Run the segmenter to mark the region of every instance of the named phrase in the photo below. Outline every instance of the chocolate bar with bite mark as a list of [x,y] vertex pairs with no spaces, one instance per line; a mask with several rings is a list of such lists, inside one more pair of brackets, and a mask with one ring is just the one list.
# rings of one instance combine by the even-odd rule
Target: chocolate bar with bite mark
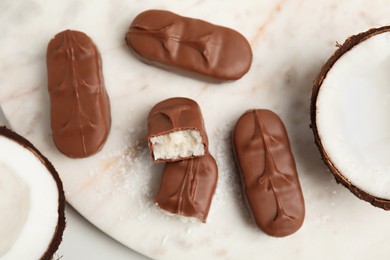
[[156,204],[161,208],[171,213],[182,215],[188,217],[195,217],[199,219],[203,222],[206,222],[213,195],[214,195],[218,177],[218,172],[217,165],[213,157],[209,154],[202,157],[174,162],[166,163],[164,168],[158,193],[156,197]]
[[150,151],[154,162],[170,162],[193,158],[208,154],[208,139],[206,133],[200,108],[198,104],[193,100],[187,98],[177,97],[165,100],[160,102],[153,107],[149,113],[148,118],[148,142]]

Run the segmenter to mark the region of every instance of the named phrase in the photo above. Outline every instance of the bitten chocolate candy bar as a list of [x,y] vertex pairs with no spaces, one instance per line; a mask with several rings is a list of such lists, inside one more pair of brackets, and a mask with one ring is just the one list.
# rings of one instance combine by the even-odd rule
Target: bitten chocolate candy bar
[[128,45],[138,57],[146,63],[188,71],[221,80],[235,80],[241,78],[249,70],[252,60],[252,53],[250,45],[246,39],[238,32],[228,28],[212,24],[201,20],[180,16],[169,11],[155,10],[149,10],[139,14],[133,21],[126,35],[126,41]]
[[258,227],[271,236],[281,237],[289,235],[297,231],[303,223],[305,212],[304,201],[298,177],[294,159],[286,130],[280,118],[273,111],[257,109],[258,110],[251,110],[242,115],[235,126],[233,134],[233,145],[237,163],[241,174],[244,194],[246,198],[255,221]]
[[171,213],[191,217],[199,218],[201,221],[206,222],[213,195],[215,191],[218,175],[217,165],[213,157],[210,154],[197,158],[180,161],[178,162],[166,163],[162,176],[159,190],[156,199],[156,204],[161,208]]
[[89,156],[99,151],[105,143],[110,130],[111,120],[109,99],[104,86],[100,55],[96,47],[88,36],[82,32],[67,30],[57,34],[49,43],[47,50],[47,56],[48,86],[51,104],[51,122],[52,136],[55,144],[62,153],[70,157],[79,158]]
[[169,162],[192,158],[202,156],[208,153],[208,141],[200,108],[196,102],[187,98],[175,97],[160,102],[153,107],[149,113],[148,120],[148,141],[149,147],[153,160],[156,162],[168,161]]

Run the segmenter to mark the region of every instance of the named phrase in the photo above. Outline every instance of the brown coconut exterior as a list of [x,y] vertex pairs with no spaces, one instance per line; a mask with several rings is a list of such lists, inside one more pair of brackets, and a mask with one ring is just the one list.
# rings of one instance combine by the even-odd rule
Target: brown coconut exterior
[[386,210],[390,210],[390,200],[379,198],[367,193],[351,183],[348,179],[343,176],[333,163],[327,154],[321,142],[318,132],[316,121],[316,103],[319,91],[323,82],[327,74],[340,57],[341,57],[355,46],[369,38],[378,34],[390,31],[390,25],[378,28],[374,28],[362,33],[349,37],[335,52],[328,60],[322,68],[319,74],[314,81],[311,96],[310,112],[311,120],[311,127],[313,132],[316,144],[321,154],[322,159],[334,175],[337,182],[349,189],[352,193],[360,199],[367,201],[374,206],[382,208]]
[[0,136],[4,136],[16,142],[33,153],[46,167],[51,174],[56,183],[59,195],[58,208],[58,220],[55,232],[49,245],[45,253],[40,259],[43,260],[48,260],[52,259],[54,254],[57,250],[62,240],[63,233],[66,225],[65,220],[65,197],[62,183],[60,178],[57,172],[54,167],[47,158],[42,155],[39,151],[33,144],[23,137],[4,126],[0,126]]

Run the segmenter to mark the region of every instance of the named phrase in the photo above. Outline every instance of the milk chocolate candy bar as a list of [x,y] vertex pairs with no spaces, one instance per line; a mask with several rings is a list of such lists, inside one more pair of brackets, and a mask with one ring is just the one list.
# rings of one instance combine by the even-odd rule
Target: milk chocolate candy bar
[[257,109],[258,110],[251,110],[242,115],[238,121],[233,132],[233,145],[237,163],[241,174],[244,194],[257,226],[269,235],[279,237],[287,236],[297,231],[303,223],[305,212],[304,201],[298,177],[295,163],[286,130],[280,118],[273,111]]
[[202,156],[208,153],[208,141],[199,105],[193,100],[187,98],[175,97],[160,102],[153,107],[149,113],[148,120],[148,141],[149,147],[153,160],[156,162],[168,161],[169,162],[192,158]]
[[188,217],[195,217],[206,223],[206,221],[211,203],[215,190],[218,177],[218,172],[217,165],[213,157],[209,154],[202,157],[169,163],[166,163],[162,176],[159,190],[156,199],[156,204],[161,208],[171,213],[182,215]]
[[56,35],[48,44],[47,53],[48,88],[50,96],[51,106],[51,124],[52,136],[55,144],[60,151],[68,157],[77,158],[87,157],[99,151],[103,146],[109,133],[111,122],[109,98],[105,89],[103,79],[100,54],[92,41],[86,34],[76,31],[66,30]]
[[140,59],[147,63],[164,67],[174,68],[199,74],[220,80],[235,80],[241,78],[249,70],[252,60],[252,53],[250,45],[243,35],[234,30],[224,27],[215,25],[201,20],[180,16],[169,11],[157,10],[149,10],[139,14],[133,21],[129,28],[126,37],[127,44]]

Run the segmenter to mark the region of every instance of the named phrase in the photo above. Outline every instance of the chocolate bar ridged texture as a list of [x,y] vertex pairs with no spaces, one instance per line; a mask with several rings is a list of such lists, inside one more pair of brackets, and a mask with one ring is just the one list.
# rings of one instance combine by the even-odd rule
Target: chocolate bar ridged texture
[[51,104],[51,122],[52,136],[55,144],[60,151],[69,157],[76,158],[80,158],[89,156],[99,151],[105,143],[110,130],[111,120],[109,99],[104,86],[100,54],[92,41],[86,34],[76,31],[67,30],[57,34],[49,43],[47,50],[47,56],[48,86]]
[[244,195],[257,226],[269,235],[279,237],[287,236],[297,231],[303,224],[305,213],[304,201],[297,173],[295,161],[292,153],[287,133],[284,125],[279,117],[273,111],[257,109],[259,110],[251,110],[243,114],[236,124],[233,134],[233,141],[234,151],[241,176]]
[[215,25],[201,20],[180,16],[169,11],[155,10],[149,10],[139,14],[132,22],[126,36],[126,41],[128,45],[138,57],[145,62],[164,67],[174,67],[180,70],[184,70],[189,71],[209,77],[221,80],[235,80],[241,78],[249,70],[252,60],[252,51],[250,45],[243,35],[234,30],[224,27]]
[[156,161],[153,152],[153,145],[151,141],[152,137],[163,135],[178,131],[187,130],[198,130],[200,134],[204,148],[204,154],[208,154],[208,140],[204,125],[203,119],[199,105],[194,100],[181,97],[177,97],[173,98],[167,99],[156,104],[150,111],[148,117],[148,143],[151,154],[155,162],[168,161],[175,161],[196,157],[194,156],[190,156],[186,158],[182,158],[167,160],[160,159]]
[[209,154],[204,156],[192,159],[175,162],[167,163],[164,168],[158,193],[156,197],[156,204],[161,208],[171,213],[191,217],[199,218],[201,221],[206,222],[210,207],[217,183],[218,175],[217,165],[213,157]]

